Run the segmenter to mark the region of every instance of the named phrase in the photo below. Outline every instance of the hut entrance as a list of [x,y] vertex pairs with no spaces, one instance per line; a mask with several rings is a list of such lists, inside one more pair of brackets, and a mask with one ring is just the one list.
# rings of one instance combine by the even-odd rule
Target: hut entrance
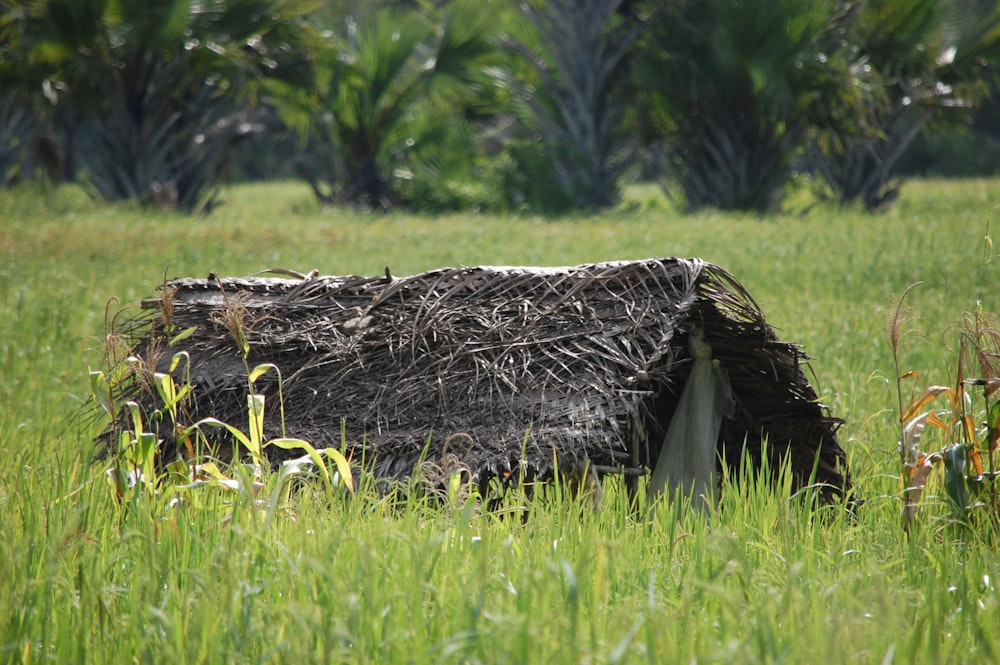
[[[269,362],[281,370],[285,433],[323,447],[341,447],[343,438],[377,478],[406,478],[422,459],[455,457],[481,485],[520,474],[546,481],[557,471],[588,465],[599,476],[621,474],[634,497],[642,473],[697,484],[720,457],[738,461],[744,450],[758,463],[763,453],[778,460],[788,456],[798,483],[814,477],[831,499],[851,487],[844,456],[836,437],[837,422],[820,404],[802,369],[803,352],[796,345],[779,341],[747,291],[723,269],[701,261],[669,258],[552,268],[518,267],[465,267],[440,269],[408,277],[319,276],[179,279],[164,284],[162,297],[143,302],[146,313],[131,328],[136,354],[165,373],[172,355],[183,350],[191,358],[188,379],[194,387],[187,410],[192,420],[212,416],[229,423],[245,421],[247,367]],[[705,404],[711,396],[713,417],[702,429],[696,472],[689,474],[686,442],[691,432],[670,433],[679,410]],[[127,397],[154,411],[157,399],[136,382]],[[278,380],[270,374],[256,381],[255,390],[277,397]],[[264,424],[267,437],[281,434],[279,414],[273,409]],[[179,454],[169,432],[160,432],[166,457]],[[170,345],[178,330],[195,331]],[[698,360],[698,348],[710,348],[709,358]],[[697,394],[684,400],[685,386]],[[284,451],[273,450],[275,464]]]

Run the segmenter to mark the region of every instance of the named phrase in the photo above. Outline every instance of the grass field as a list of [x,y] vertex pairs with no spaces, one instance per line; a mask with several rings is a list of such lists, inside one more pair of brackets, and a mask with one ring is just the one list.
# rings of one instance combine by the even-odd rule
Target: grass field
[[[997,265],[982,266],[988,223],[996,227],[1000,181],[909,181],[896,205],[880,216],[825,206],[764,218],[710,212],[681,216],[651,188],[633,188],[621,208],[598,215],[549,220],[530,217],[373,215],[317,208],[305,187],[289,184],[242,186],[226,192],[227,203],[205,220],[97,204],[75,188],[0,190],[0,662],[331,663],[608,663],[1000,662],[1000,558],[984,537],[959,540],[930,527],[906,537],[900,529],[894,371],[885,333],[888,304],[911,283],[924,281],[907,300],[916,317],[901,356],[903,368],[920,372],[913,387],[954,381],[955,359],[940,335],[980,299],[986,312],[1000,312]],[[748,287],[782,337],[805,345],[822,399],[847,423],[840,432],[864,506],[855,522],[838,510],[812,511],[749,479],[725,495],[712,517],[662,511],[653,524],[629,520],[617,492],[597,515],[558,499],[535,506],[528,522],[480,513],[473,504],[434,508],[415,500],[396,513],[366,499],[329,503],[309,491],[265,519],[239,501],[176,513],[170,521],[119,508],[90,460],[97,426],[72,418],[88,395],[88,369],[99,365],[107,301],[135,304],[167,276],[244,275],[270,266],[334,274],[405,274],[453,264],[565,264],[671,255],[703,258],[728,269]],[[942,513],[932,501],[926,514]]]

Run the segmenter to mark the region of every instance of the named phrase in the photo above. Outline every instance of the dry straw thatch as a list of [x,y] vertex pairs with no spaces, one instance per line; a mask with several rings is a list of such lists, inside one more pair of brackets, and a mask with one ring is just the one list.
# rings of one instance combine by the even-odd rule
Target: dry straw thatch
[[[606,263],[560,268],[506,267],[448,267],[408,277],[321,276],[179,279],[164,284],[162,297],[142,303],[146,312],[128,326],[134,353],[165,372],[171,354],[184,350],[190,355],[190,381],[194,388],[187,410],[191,421],[210,415],[235,425],[246,422],[247,373],[237,336],[245,335],[249,367],[270,362],[281,369],[286,435],[306,439],[318,447],[341,447],[343,434],[355,462],[362,459],[376,478],[407,478],[422,461],[459,463],[484,487],[498,479],[522,476],[544,480],[586,462],[600,474],[623,473],[632,492],[644,470],[655,467],[667,428],[692,365],[687,339],[698,328],[729,375],[736,404],[735,416],[723,422],[718,448],[730,464],[738,464],[744,450],[758,464],[763,450],[776,468],[787,453],[798,484],[814,479],[831,499],[851,488],[844,455],[835,436],[839,421],[827,414],[802,371],[803,352],[796,345],[779,341],[747,291],[726,271],[701,261],[670,258]],[[257,380],[257,390],[269,395],[266,436],[280,436],[276,374]],[[125,395],[151,412],[158,406],[156,396],[136,381]],[[194,325],[198,330],[170,348],[169,336]],[[161,432],[166,457],[178,454],[170,432]],[[268,448],[273,462],[290,452]]]

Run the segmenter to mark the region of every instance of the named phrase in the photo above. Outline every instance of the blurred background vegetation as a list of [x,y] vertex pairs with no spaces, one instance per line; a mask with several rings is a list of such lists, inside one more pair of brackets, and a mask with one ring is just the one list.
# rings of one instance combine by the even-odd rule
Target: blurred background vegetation
[[0,188],[40,179],[83,184],[95,197],[200,212],[212,211],[224,183],[295,178],[307,182],[319,203],[376,209],[531,211],[549,213],[597,209],[616,204],[626,182],[655,181],[686,209],[713,208],[766,212],[781,208],[791,178],[810,184],[815,196],[875,210],[891,204],[908,175],[992,175],[1000,171],[1000,104],[991,100],[1000,79],[1000,9],[996,0],[548,0],[386,0],[352,3],[341,0],[0,0]]

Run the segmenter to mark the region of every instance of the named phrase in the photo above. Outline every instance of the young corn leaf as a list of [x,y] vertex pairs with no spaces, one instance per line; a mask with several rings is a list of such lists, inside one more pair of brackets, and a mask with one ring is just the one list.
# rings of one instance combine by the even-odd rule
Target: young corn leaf
[[192,470],[188,463],[181,459],[177,459],[166,466],[166,471],[167,479],[171,486],[178,486],[191,482]]
[[280,379],[280,371],[277,366],[271,363],[266,363],[255,366],[249,374],[248,379],[250,384],[253,385],[261,376],[265,375],[268,371],[273,370],[279,375],[279,381]]
[[248,381],[252,389],[257,379],[272,370],[277,374],[278,380],[279,420],[281,427],[281,436],[286,437],[285,424],[285,418],[282,377],[280,369],[274,363],[264,363],[254,367],[248,374]]
[[135,356],[128,356],[123,363],[119,363],[111,370],[111,374],[108,378],[108,387],[113,388],[121,384],[129,375],[134,376],[138,376],[144,373],[145,363],[142,358]]
[[129,485],[141,484],[144,489],[151,492],[155,485],[155,454],[158,441],[154,433],[144,431],[141,409],[136,402],[130,400],[127,404],[132,419],[133,427],[132,432],[123,432],[121,452],[123,460],[130,469],[123,469],[119,462],[117,471],[120,478],[123,473],[129,475],[134,481]]
[[308,442],[300,439],[288,438],[275,438],[268,443],[287,450],[302,450],[319,470],[329,493],[332,493],[333,483],[325,464],[323,463],[321,455],[327,456],[334,462],[341,477],[347,487],[349,492],[354,493],[354,484],[353,475],[350,464],[344,455],[339,450],[332,448],[316,449]]
[[154,375],[157,391],[164,405],[165,410],[173,412],[173,407],[176,407],[177,397],[176,386],[172,378],[169,374],[157,373]]
[[262,462],[264,441],[264,418],[265,396],[261,394],[249,394],[247,398],[249,437],[249,448],[254,461],[259,464]]
[[169,339],[169,346],[175,346],[180,342],[188,338],[192,335],[198,330],[198,326],[196,325],[185,329]]
[[231,476],[224,473],[214,462],[206,462],[192,468],[194,478],[188,484],[179,486],[183,489],[192,489],[200,487],[218,487],[229,491],[241,493],[248,491],[250,496],[256,497],[263,485],[257,475],[258,467],[253,467],[254,471],[252,474],[246,471],[243,466],[238,465],[232,468],[235,473]]
[[222,472],[214,462],[205,462],[194,467],[193,472],[196,480],[229,480],[229,477]]
[[150,483],[154,482],[155,474],[155,454],[158,441],[153,433],[149,432],[144,432],[138,439],[138,451],[139,467],[142,473],[144,480]]
[[447,493],[449,505],[453,506],[457,505],[459,494],[462,488],[462,472],[453,472],[448,479]]
[[105,411],[107,415],[114,417],[115,413],[110,398],[110,393],[104,372],[99,370],[89,372],[91,394],[93,394],[101,408]]
[[188,369],[190,368],[190,355],[185,351],[181,351],[176,353],[172,356],[168,371],[171,373],[175,372],[182,360],[184,360]]
[[157,373],[154,376],[156,389],[163,403],[160,412],[165,412],[170,414],[171,422],[176,424],[178,419],[177,405],[185,399],[190,394],[192,387],[189,383],[185,384],[179,392],[171,374]]
[[143,434],[144,432],[140,406],[134,401],[129,401],[127,403],[133,422],[133,435],[137,438]]
[[226,430],[242,445],[249,451],[253,451],[249,437],[237,428],[213,417],[207,417],[200,420],[183,430],[183,435],[185,438],[196,432],[201,431],[202,426],[208,425],[215,427],[220,427]]
[[181,489],[190,490],[205,487],[218,487],[233,492],[239,492],[244,488],[244,484],[239,479],[233,478],[224,477],[220,478],[215,478],[197,479],[180,487]]

